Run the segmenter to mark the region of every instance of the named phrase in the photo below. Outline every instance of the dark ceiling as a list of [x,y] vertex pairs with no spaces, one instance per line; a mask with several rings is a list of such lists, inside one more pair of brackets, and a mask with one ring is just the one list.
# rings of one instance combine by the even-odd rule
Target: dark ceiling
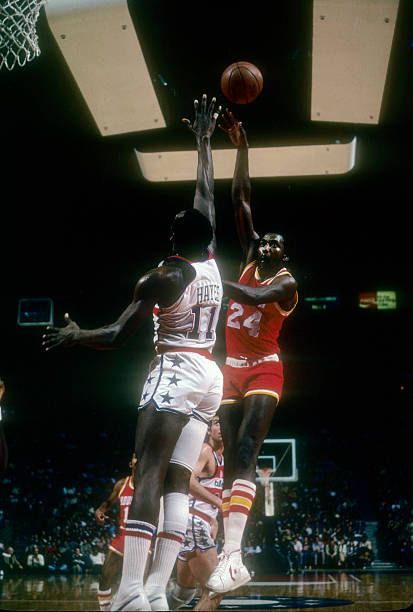
[[[257,230],[272,225],[287,233],[298,267],[319,276],[321,288],[326,265],[333,275],[353,284],[347,270],[356,264],[365,281],[389,283],[396,272],[404,280],[399,268],[407,254],[405,247],[410,177],[410,140],[412,127],[413,5],[401,0],[379,125],[310,122],[312,5],[310,1],[255,3],[252,8],[228,2],[198,7],[146,0],[128,3],[167,125],[167,129],[102,138],[49,29],[43,8],[37,25],[42,54],[24,67],[0,74],[2,86],[1,107],[3,119],[3,189],[10,203],[3,213],[10,229],[3,238],[13,249],[26,226],[30,235],[18,246],[23,260],[40,269],[48,261],[43,292],[59,286],[59,279],[49,274],[67,263],[81,275],[84,267],[88,281],[95,275],[99,283],[102,265],[123,267],[122,256],[133,266],[151,251],[157,260],[173,212],[192,204],[194,184],[151,184],[142,179],[133,148],[150,151],[194,146],[192,135],[181,124],[181,116],[191,116],[193,99],[205,92],[226,104],[219,90],[220,73],[231,62],[244,58],[258,65],[264,76],[264,91],[254,103],[233,108],[247,128],[251,146],[322,142],[358,136],[355,168],[348,175],[254,180],[253,201]],[[229,205],[230,181],[216,181],[218,233],[223,232],[226,250],[232,246],[238,258]],[[25,267],[19,271],[20,291],[35,291],[39,278],[32,286]],[[224,135],[218,129],[211,144],[218,148],[228,146]],[[9,281],[18,284],[13,272]],[[399,263],[395,272],[393,258]]]

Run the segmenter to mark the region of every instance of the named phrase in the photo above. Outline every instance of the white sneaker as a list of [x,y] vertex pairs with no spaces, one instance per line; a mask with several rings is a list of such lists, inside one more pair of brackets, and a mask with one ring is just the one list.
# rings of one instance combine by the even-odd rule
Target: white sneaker
[[152,590],[145,587],[145,593],[150,605],[150,610],[155,611],[169,611],[170,609],[168,601],[166,595],[165,591],[158,588]]
[[225,593],[235,589],[250,581],[251,577],[247,569],[243,564],[240,550],[237,550],[230,553],[225,553],[206,583],[206,587],[216,593]]
[[135,590],[128,596],[124,595],[120,597],[117,594],[111,605],[110,610],[118,612],[134,612],[141,611],[150,612],[152,609],[150,604],[143,589]]

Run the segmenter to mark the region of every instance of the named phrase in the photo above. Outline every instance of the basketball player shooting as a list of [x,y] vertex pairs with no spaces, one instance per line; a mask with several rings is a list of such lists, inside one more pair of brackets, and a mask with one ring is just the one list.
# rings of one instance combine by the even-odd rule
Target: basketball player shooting
[[[149,317],[155,316],[155,358],[151,363],[139,406],[135,444],[138,461],[134,482],[134,492],[126,524],[122,576],[118,591],[111,606],[111,610],[168,610],[166,587],[186,532],[189,509],[188,504],[189,479],[200,453],[209,422],[216,413],[222,397],[222,372],[211,357],[216,337],[216,328],[222,300],[222,283],[217,264],[211,254],[214,238],[213,195],[214,181],[210,139],[216,126],[215,97],[208,106],[205,93],[200,104],[195,100],[195,120],[187,123],[196,137],[198,161],[194,208],[182,211],[175,216],[171,230],[172,255],[156,268],[148,271],[137,281],[132,301],[114,323],[92,330],[82,329],[66,315],[67,326],[62,328],[48,327],[43,338],[43,346],[47,351],[60,346],[81,346],[104,349],[120,347]],[[158,533],[153,562],[144,588],[144,573],[149,550],[157,525],[162,493],[164,502],[164,522],[162,532]]]
[[255,480],[257,458],[262,444],[269,431],[283,389],[283,367],[278,339],[283,323],[297,305],[297,282],[285,266],[288,259],[285,252],[284,238],[279,233],[267,232],[260,238],[254,228],[250,204],[251,190],[249,171],[247,135],[242,125],[229,110],[223,113],[221,126],[237,149],[236,162],[232,185],[232,199],[237,230],[243,252],[242,269],[239,283],[224,281],[224,294],[230,298],[226,320],[226,359],[222,369],[224,380],[223,401],[219,412],[226,457],[223,498],[224,546],[220,562],[207,581],[206,587],[217,593],[223,593],[234,589],[250,580],[250,575],[242,560],[241,543],[245,527],[255,496],[256,489]]

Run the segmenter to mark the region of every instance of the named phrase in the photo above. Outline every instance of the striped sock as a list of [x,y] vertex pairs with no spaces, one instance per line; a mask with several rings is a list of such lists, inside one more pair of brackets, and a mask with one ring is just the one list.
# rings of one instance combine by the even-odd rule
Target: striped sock
[[241,549],[241,543],[246,523],[255,497],[256,485],[248,480],[238,479],[234,481],[232,488],[227,529],[224,548],[227,553],[231,553],[232,551]]
[[111,588],[110,588],[106,590],[102,590],[98,589],[97,594],[99,606],[99,610],[102,611],[109,611],[112,600],[112,593]]
[[164,518],[163,529],[157,534],[156,546],[150,571],[145,584],[145,591],[149,597],[154,592],[165,591],[168,581],[170,577],[179,551],[185,537],[187,526],[189,510],[188,501],[188,495],[181,493],[174,492],[164,495]]
[[229,513],[231,494],[231,489],[224,489],[222,492],[222,512],[224,532],[224,541],[226,540],[227,534],[228,523]]
[[132,591],[143,588],[143,576],[152,539],[156,529],[153,525],[141,521],[131,520],[127,520],[125,527],[125,538],[122,576],[117,597],[123,599],[129,597]]

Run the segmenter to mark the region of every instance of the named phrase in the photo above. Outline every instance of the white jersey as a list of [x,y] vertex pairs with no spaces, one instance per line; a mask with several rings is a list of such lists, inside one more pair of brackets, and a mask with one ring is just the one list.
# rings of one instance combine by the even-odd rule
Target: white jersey
[[[213,451],[216,467],[214,474],[210,477],[198,478],[199,482],[211,493],[221,498],[222,494],[224,478],[224,459],[223,455],[218,455],[214,449]],[[190,494],[189,497],[189,509],[190,515],[194,515],[204,519],[205,520],[216,518],[218,510],[217,506],[207,503],[196,498]]]
[[196,272],[196,276],[175,303],[168,307],[155,306],[154,311],[154,341],[157,351],[161,352],[170,348],[180,348],[205,349],[212,352],[216,339],[216,327],[218,322],[223,293],[221,277],[215,259],[209,259],[205,261],[195,263],[189,262]]

